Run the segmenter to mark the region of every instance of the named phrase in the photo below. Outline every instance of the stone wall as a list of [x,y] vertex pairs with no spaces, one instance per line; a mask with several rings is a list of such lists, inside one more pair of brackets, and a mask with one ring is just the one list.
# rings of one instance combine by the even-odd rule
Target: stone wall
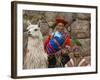
[[90,14],[84,14],[86,13],[82,14],[84,13],[79,13],[75,14],[75,21],[71,24],[70,28],[71,26],[71,31],[74,35],[76,39],[77,38],[81,43],[83,47],[82,50],[82,55],[86,56],[84,55],[90,55],[90,51],[91,47],[90,49],[91,38],[90,40],[91,32],[90,34],[91,30],[91,28],[90,21],[91,23],[90,18]]

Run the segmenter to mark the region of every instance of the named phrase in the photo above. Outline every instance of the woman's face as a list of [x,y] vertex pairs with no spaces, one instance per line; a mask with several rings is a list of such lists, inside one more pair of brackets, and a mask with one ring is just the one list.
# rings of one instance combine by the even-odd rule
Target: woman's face
[[62,23],[58,23],[56,27],[57,31],[62,32],[64,32],[64,24]]

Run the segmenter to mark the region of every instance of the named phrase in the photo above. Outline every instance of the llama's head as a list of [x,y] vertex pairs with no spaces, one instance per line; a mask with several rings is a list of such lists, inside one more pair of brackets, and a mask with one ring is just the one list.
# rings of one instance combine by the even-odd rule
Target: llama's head
[[35,25],[31,24],[27,27],[28,33],[31,37],[36,38],[42,39],[42,34],[39,27],[37,26],[39,25]]

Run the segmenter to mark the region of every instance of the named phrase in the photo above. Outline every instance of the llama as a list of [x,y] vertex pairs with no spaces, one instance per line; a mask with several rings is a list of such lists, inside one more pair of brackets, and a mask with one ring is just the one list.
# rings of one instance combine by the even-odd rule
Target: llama
[[38,25],[36,25],[30,24],[27,28],[28,32],[27,30],[28,36],[27,50],[24,57],[24,62],[23,60],[24,65],[23,67],[24,69],[28,69],[43,68],[47,68],[48,66],[48,59],[47,55],[44,50],[43,43],[42,39],[43,39],[42,33],[40,31],[40,27],[39,29]]

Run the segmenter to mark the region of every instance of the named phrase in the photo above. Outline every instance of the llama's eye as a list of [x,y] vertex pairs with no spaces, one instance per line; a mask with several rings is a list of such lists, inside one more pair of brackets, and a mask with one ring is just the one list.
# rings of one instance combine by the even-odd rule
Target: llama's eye
[[38,29],[34,29],[34,31],[38,31]]

